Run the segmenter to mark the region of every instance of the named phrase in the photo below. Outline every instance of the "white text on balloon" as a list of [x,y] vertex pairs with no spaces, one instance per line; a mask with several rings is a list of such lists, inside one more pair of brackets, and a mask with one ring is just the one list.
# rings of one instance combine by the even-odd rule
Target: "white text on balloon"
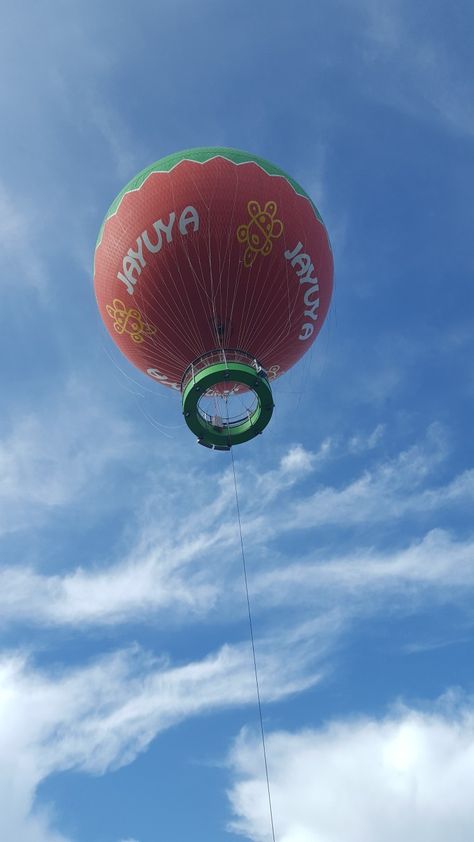
[[[167,244],[173,241],[173,229],[176,219],[176,214],[173,210],[169,216],[168,222],[159,219],[152,223],[155,234],[155,242],[150,237],[147,229],[138,237],[134,248],[130,247],[123,259],[123,272],[118,272],[117,277],[126,287],[131,296],[134,292],[134,287],[143,268],[147,265],[146,252],[153,254],[161,250],[163,243],[162,231],[165,235]],[[181,235],[187,235],[189,226],[192,225],[193,232],[199,230],[199,216],[197,210],[192,206],[187,206],[180,214],[178,225]]]

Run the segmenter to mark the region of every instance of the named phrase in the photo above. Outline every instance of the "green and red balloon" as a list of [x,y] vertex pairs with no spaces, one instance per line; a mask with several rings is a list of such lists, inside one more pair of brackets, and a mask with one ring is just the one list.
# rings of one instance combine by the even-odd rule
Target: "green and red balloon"
[[[110,207],[100,231],[95,252],[94,281],[99,310],[106,327],[123,354],[144,373],[165,386],[182,391],[185,420],[202,443],[222,450],[253,437],[268,423],[273,407],[270,382],[286,372],[309,349],[319,332],[329,308],[333,279],[333,261],[328,236],[319,212],[304,190],[281,170],[259,157],[228,148],[197,148],[166,157],[139,173],[121,192]],[[253,402],[238,418],[228,416],[229,396],[252,395]],[[202,408],[202,399],[212,397],[225,405],[213,415]]]

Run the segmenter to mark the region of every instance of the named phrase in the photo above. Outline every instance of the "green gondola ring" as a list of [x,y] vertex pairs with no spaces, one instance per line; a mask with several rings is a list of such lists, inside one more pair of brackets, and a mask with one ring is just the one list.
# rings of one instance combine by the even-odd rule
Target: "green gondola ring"
[[[189,428],[197,438],[199,444],[214,450],[229,450],[232,446],[246,442],[261,434],[271,419],[274,406],[272,392],[265,370],[252,356],[243,351],[218,349],[210,352],[195,360],[185,371],[181,384],[183,416]],[[199,405],[200,399],[210,391],[218,388],[225,400],[225,386],[230,383],[237,384],[254,394],[254,407],[235,417],[211,415],[203,410]]]

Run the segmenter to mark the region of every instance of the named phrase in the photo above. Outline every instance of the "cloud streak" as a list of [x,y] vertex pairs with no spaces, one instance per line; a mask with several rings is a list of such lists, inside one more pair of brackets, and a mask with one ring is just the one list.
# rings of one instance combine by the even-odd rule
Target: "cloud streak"
[[71,380],[60,395],[51,396],[49,403],[15,420],[15,427],[0,440],[0,533],[30,527],[50,510],[75,504],[85,491],[93,489],[93,496],[97,497],[96,483],[100,485],[101,475],[119,461],[126,459],[131,452],[133,438],[130,426],[124,421],[114,416],[98,401],[91,401],[90,395],[83,386]]
[[[375,611],[372,595],[377,592],[380,599],[410,590],[421,598],[440,592],[448,599],[458,599],[461,589],[472,589],[473,539],[468,536],[457,540],[446,530],[429,528],[398,546],[378,548],[375,535],[371,542],[370,528],[389,521],[422,516],[429,522],[433,513],[468,508],[474,497],[474,471],[468,470],[442,484],[433,483],[433,475],[444,463],[447,450],[444,434],[437,428],[430,430],[426,440],[383,462],[376,460],[373,467],[338,487],[320,485],[312,490],[327,459],[334,458],[328,442],[315,455],[296,445],[283,455],[277,467],[255,476],[251,467],[244,465],[240,480],[245,542],[251,557],[251,588],[259,606],[293,608],[318,604],[322,611],[349,597]],[[167,504],[174,506],[172,482],[141,516],[142,521],[133,528],[130,548],[121,558],[98,567],[89,563],[58,575],[23,566],[5,566],[0,574],[0,610],[3,624],[22,621],[50,625],[90,626],[122,623],[178,620],[187,624],[210,614],[223,620],[242,610],[242,587],[231,475],[227,470],[212,485],[212,500],[207,481],[196,478],[193,508],[187,517],[181,495],[182,519],[171,533],[167,527]],[[29,496],[22,504],[67,505],[73,495],[77,496],[97,470],[96,443],[90,451],[87,442],[65,474],[60,468],[68,448],[74,448],[74,438],[61,445],[57,435],[36,464],[34,454],[37,443],[28,450],[24,430],[17,431],[17,444],[4,447],[4,485]],[[291,533],[304,538],[313,529],[330,525],[348,530],[364,527],[364,534],[347,553],[326,548],[319,537],[319,550],[292,550],[271,552],[276,539]],[[109,449],[107,440],[100,450],[102,466],[127,447],[128,428],[119,426],[125,447]],[[49,481],[43,482],[44,464],[48,466]],[[30,472],[22,482],[22,470]],[[280,515],[283,500],[285,518]]]

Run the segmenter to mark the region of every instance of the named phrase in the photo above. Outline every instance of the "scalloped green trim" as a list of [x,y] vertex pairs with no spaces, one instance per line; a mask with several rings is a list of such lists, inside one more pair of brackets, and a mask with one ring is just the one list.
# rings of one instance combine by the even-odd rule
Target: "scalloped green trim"
[[101,241],[104,228],[107,221],[117,210],[125,194],[141,187],[150,174],[157,172],[168,172],[181,162],[186,160],[204,163],[216,157],[221,157],[236,164],[255,163],[269,175],[282,177],[289,183],[296,193],[308,199],[319,221],[324,224],[321,216],[316,206],[304,189],[293,179],[282,170],[269,162],[265,159],[239,150],[223,147],[199,147],[172,154],[161,159],[139,172],[123,189],[116,197],[110,206],[100,228],[96,244],[96,249]]

